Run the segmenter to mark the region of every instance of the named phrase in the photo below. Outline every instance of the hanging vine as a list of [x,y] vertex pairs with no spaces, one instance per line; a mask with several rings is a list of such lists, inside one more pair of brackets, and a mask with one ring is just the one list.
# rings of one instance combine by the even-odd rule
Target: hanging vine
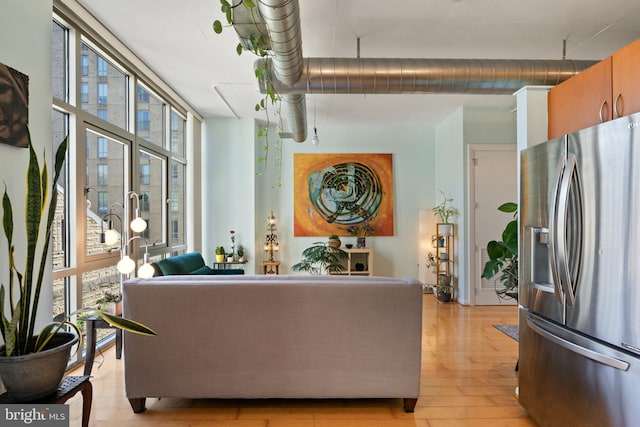
[[[264,97],[254,107],[256,112],[264,111],[266,118],[266,124],[257,132],[257,136],[264,140],[262,152],[257,159],[259,167],[256,174],[263,175],[266,171],[269,159],[269,151],[275,151],[273,165],[277,173],[274,188],[281,188],[282,150],[282,141],[279,135],[282,129],[281,104],[282,99],[275,90],[268,75],[268,70],[264,62],[254,70],[255,78],[263,82],[266,89]],[[226,0],[220,0],[221,10],[225,16],[228,25],[223,25],[220,20],[214,20],[213,29],[216,34],[222,34],[223,28],[233,25],[233,10],[242,5],[251,11],[257,7],[253,0],[242,0],[235,4],[231,4]],[[236,52],[239,56],[247,49],[255,55],[262,58],[273,55],[261,33],[258,37],[251,35],[244,43],[239,42],[236,48]],[[271,112],[275,113],[277,120],[275,132],[276,138],[270,145],[269,129],[271,125]],[[275,109],[270,112],[270,106]]]

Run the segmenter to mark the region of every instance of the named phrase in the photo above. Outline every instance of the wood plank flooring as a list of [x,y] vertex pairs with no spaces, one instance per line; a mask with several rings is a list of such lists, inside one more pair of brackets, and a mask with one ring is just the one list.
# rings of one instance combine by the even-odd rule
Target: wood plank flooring
[[[124,394],[123,361],[115,359],[114,347],[96,356],[92,382],[94,392],[90,426],[97,427],[292,427],[513,427],[536,426],[513,397],[518,377],[514,369],[517,359],[518,343],[494,328],[493,324],[517,324],[517,309],[513,306],[468,307],[457,304],[440,304],[429,294],[424,294],[424,300],[421,392],[414,414],[403,413],[401,399],[311,400],[231,400],[147,399],[147,410],[141,414],[134,414]],[[80,426],[81,398],[77,396],[70,400],[71,426]],[[69,374],[80,375],[81,368]]]

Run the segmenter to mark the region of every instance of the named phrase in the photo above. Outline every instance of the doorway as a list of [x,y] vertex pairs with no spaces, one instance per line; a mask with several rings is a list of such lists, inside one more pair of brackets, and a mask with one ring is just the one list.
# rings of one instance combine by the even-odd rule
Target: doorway
[[514,299],[500,299],[494,290],[501,285],[498,280],[499,275],[494,276],[491,280],[481,278],[484,264],[488,258],[486,248],[487,243],[492,240],[501,240],[502,231],[506,225],[512,218],[511,214],[503,213],[497,210],[498,206],[506,202],[517,202],[518,193],[517,188],[517,148],[515,144],[477,144],[469,146],[470,172],[470,211],[471,238],[470,247],[473,255],[470,259],[471,283],[473,287],[471,294],[471,305],[517,304]]

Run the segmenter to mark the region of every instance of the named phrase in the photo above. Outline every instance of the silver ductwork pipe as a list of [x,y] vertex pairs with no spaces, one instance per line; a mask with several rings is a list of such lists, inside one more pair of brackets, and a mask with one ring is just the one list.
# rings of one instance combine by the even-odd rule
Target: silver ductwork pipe
[[263,20],[267,28],[273,57],[271,63],[272,71],[277,79],[285,85],[291,85],[297,82],[302,74],[303,66],[302,45],[299,8],[297,0],[258,0],[257,5]]
[[[256,60],[255,67],[266,67],[269,82],[283,98],[284,115],[288,120],[293,140],[303,143],[307,135],[305,93],[366,94],[440,93],[475,94],[512,94],[526,85],[555,85],[577,74],[595,63],[595,61],[549,60],[431,59],[343,58],[303,58],[299,8],[298,0],[258,0],[257,4],[259,13],[250,16],[261,35],[265,25],[268,35],[267,43],[274,57]],[[238,32],[241,38],[249,39],[252,29],[247,32]],[[261,92],[266,94],[266,82],[259,82]]]
[[[299,81],[294,84],[284,84],[275,79],[270,82],[279,94],[301,93],[362,94],[448,93],[453,94],[512,94],[526,85],[555,85],[577,74],[595,63],[595,61],[563,60],[513,60],[469,59],[401,59],[379,58],[304,58],[304,72]],[[258,63],[265,62],[268,67],[270,59],[259,59]],[[264,83],[261,83],[261,91],[265,90]]]
[[[297,0],[258,0],[257,5],[268,31],[270,45],[273,56],[269,61],[268,74],[274,78],[271,79],[285,85],[291,85],[299,81],[303,70],[302,41],[301,36],[299,6]],[[283,112],[288,121],[293,139],[298,142],[304,142],[307,137],[306,112],[306,98],[304,93],[290,95],[279,92],[282,96],[283,105]]]

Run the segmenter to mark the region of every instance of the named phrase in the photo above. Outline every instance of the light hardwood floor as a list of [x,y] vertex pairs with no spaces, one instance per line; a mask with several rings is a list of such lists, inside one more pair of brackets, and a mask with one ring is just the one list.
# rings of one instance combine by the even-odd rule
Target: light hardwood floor
[[[491,326],[495,324],[517,324],[517,309],[513,306],[468,307],[457,304],[440,304],[429,294],[424,294],[421,392],[414,414],[403,413],[401,399],[313,400],[229,400],[147,399],[147,411],[134,415],[124,394],[123,367],[122,360],[116,360],[113,347],[102,354],[97,354],[93,372],[93,403],[90,425],[96,427],[201,427],[205,426],[254,427],[449,427],[457,426],[474,427],[508,427],[536,426],[514,397],[518,374],[514,370],[517,359],[518,343]],[[81,398],[77,396],[70,400],[71,426],[80,426]],[[81,376],[81,368],[69,373]]]

